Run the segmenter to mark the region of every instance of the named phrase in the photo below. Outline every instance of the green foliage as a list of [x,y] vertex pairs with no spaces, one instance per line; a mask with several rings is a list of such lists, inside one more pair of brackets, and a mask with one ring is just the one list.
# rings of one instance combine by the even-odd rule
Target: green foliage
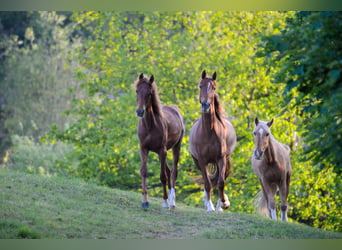
[[[73,143],[79,164],[77,173],[84,178],[98,178],[101,182],[114,187],[129,188],[140,188],[140,176],[139,144],[135,133],[138,119],[135,115],[135,95],[132,85],[139,73],[154,74],[162,103],[177,105],[183,114],[187,130],[182,145],[177,194],[178,199],[183,199],[189,204],[198,206],[202,204],[200,187],[194,183],[192,177],[201,173],[195,168],[189,153],[188,134],[194,120],[200,116],[200,109],[197,99],[200,74],[204,68],[209,72],[218,71],[218,91],[227,112],[232,118],[240,140],[236,151],[233,156],[234,174],[229,180],[227,189],[233,204],[232,211],[252,211],[253,196],[257,191],[258,181],[250,167],[250,158],[253,147],[252,137],[253,121],[256,115],[263,119],[277,118],[274,128],[275,134],[282,142],[290,143],[296,127],[291,122],[292,115],[288,113],[279,117],[277,106],[282,102],[279,87],[271,84],[269,74],[263,67],[267,60],[254,57],[256,47],[261,41],[260,33],[267,34],[279,33],[288,13],[268,12],[253,13],[247,12],[200,12],[168,13],[156,12],[150,13],[122,12],[88,12],[75,14],[75,22],[94,35],[84,42],[85,47],[79,51],[79,60],[82,66],[77,72],[86,97],[74,100],[74,106],[67,112],[78,119],[66,131],[59,131],[55,126],[50,134],[50,138],[67,141]],[[151,195],[160,194],[159,177],[159,164],[155,155],[151,153],[148,162],[148,171]],[[68,168],[67,161],[64,168]]]
[[341,192],[339,192],[341,185],[341,179],[334,171],[334,169],[332,165],[320,171],[315,166],[307,162],[300,168],[296,168],[292,180],[292,185],[289,196],[291,203],[297,205],[292,207],[291,216],[294,219],[300,222],[329,230],[335,230],[342,231],[342,213],[340,208],[341,204]]
[[31,230],[27,227],[23,227],[19,229],[17,236],[18,238],[27,239],[37,239],[41,238],[39,234],[36,232]]
[[279,35],[266,37],[265,54],[274,55],[276,61],[282,65],[279,71],[275,76],[275,82],[287,83],[283,94],[286,96],[285,108],[287,109],[289,105],[293,109],[303,118],[303,122],[302,126],[304,131],[303,135],[307,144],[305,151],[306,159],[310,159],[321,168],[327,167],[332,164],[334,171],[341,174],[342,168],[342,128],[341,124],[342,118],[342,90],[341,86],[342,76],[341,74],[342,70],[342,35],[339,31],[342,27],[342,13],[338,12],[299,12],[292,18],[287,20],[286,28]]
[[70,40],[73,29],[71,25],[67,26],[63,26],[65,18],[53,12],[34,12],[35,19],[30,22],[31,26],[26,27],[23,37],[15,34],[3,35],[0,44],[2,51],[2,69],[3,79],[0,79],[1,92],[0,97],[3,101],[1,103],[1,109],[4,115],[0,125],[5,135],[9,137],[14,134],[29,136],[37,140],[48,131],[52,123],[56,123],[62,129],[69,120],[62,112],[71,105],[70,101],[76,93],[72,93],[67,89],[72,88],[77,88],[77,82],[73,74],[75,63],[69,60],[70,52],[80,45],[76,39]]
[[26,136],[21,136],[14,135],[12,138],[12,142],[11,155],[7,164],[8,168],[22,172],[41,175],[46,176],[58,175],[63,176],[70,175],[64,170],[59,167],[58,162],[69,157],[70,152],[72,152],[72,146],[66,144],[61,142],[55,142],[54,144],[46,145],[35,141]]

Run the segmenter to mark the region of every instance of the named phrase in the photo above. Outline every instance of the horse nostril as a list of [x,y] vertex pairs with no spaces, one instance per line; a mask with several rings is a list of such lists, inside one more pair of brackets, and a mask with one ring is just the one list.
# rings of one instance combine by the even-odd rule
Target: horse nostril
[[262,157],[263,153],[264,152],[262,152],[257,149],[256,149],[254,153],[254,154],[257,160],[258,158],[258,160]]
[[142,117],[143,117],[144,113],[144,110],[142,109],[137,109],[136,112],[137,116]]
[[203,102],[202,105],[202,111],[208,112],[206,111],[208,111],[210,107],[210,103],[206,102]]

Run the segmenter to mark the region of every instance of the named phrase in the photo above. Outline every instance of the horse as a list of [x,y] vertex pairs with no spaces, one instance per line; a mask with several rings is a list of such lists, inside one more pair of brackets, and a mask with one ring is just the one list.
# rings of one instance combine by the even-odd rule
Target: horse
[[[237,139],[233,125],[226,116],[218,95],[215,91],[217,86],[216,81],[217,73],[214,73],[211,78],[206,75],[205,69],[202,73],[202,78],[199,85],[200,89],[199,98],[202,113],[199,119],[195,120],[190,132],[190,153],[196,166],[201,172],[204,183],[204,204],[207,212],[213,212],[215,209],[211,200],[211,189],[217,186],[219,196],[216,208],[216,211],[221,211],[230,207],[230,202],[227,195],[224,192],[225,182],[231,170],[232,165],[231,156],[235,148]],[[216,172],[211,175],[208,170],[211,166]]]
[[254,140],[255,148],[251,159],[252,163],[252,167],[259,179],[262,189],[259,193],[258,209],[258,213],[273,219],[277,219],[275,201],[275,194],[278,188],[279,188],[281,200],[281,221],[288,221],[287,213],[288,211],[288,204],[287,200],[289,192],[290,179],[292,171],[290,161],[290,149],[288,146],[277,141],[271,133],[270,128],[273,123],[273,119],[267,122],[258,120],[258,118],[255,118]]
[[[175,200],[175,184],[178,173],[178,164],[180,153],[181,143],[185,129],[182,116],[176,106],[165,105],[161,105],[153,75],[149,78],[145,77],[143,73],[141,73],[135,83],[137,106],[136,113],[139,118],[137,134],[140,142],[140,148],[141,168],[140,172],[142,180],[142,208],[148,208],[149,204],[147,194],[147,185],[146,181],[147,175],[147,159],[149,151],[157,153],[159,157],[160,165],[160,178],[163,188],[163,207],[173,209],[176,207]],[[171,172],[167,163],[167,151],[172,148],[173,156],[173,166]]]

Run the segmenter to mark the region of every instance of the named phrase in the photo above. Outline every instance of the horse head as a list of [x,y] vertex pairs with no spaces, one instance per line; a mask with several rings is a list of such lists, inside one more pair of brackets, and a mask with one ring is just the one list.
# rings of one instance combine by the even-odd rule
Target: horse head
[[217,77],[216,71],[213,75],[212,78],[207,77],[206,75],[206,71],[204,70],[202,73],[202,78],[199,85],[200,89],[199,100],[202,106],[202,112],[207,113],[210,111],[210,106],[213,104],[214,100],[214,95],[216,87],[216,75]]
[[143,73],[141,73],[135,85],[136,91],[137,107],[136,112],[137,116],[142,117],[144,116],[145,110],[149,108],[151,105],[151,100],[153,91],[152,86],[152,85],[154,81],[154,77],[155,76],[151,75],[150,79],[144,77]]
[[264,153],[268,147],[271,133],[270,130],[271,125],[272,127],[273,119],[269,122],[259,121],[258,118],[255,118],[255,124],[256,126],[253,132],[254,136],[255,149],[254,154],[254,155],[257,160],[261,160]]

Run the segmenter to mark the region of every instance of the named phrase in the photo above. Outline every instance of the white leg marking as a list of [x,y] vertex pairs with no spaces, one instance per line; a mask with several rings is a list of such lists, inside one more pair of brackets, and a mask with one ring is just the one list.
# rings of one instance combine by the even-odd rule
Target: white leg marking
[[215,211],[215,209],[211,200],[210,199],[207,203],[207,207],[206,205],[207,209],[207,212],[211,212]]
[[221,206],[222,201],[221,203],[220,199],[218,199],[216,207],[216,211],[221,212],[223,212],[223,210]]
[[168,207],[169,209],[168,200],[164,200],[163,203],[163,208],[167,209]]
[[271,218],[276,220],[277,219],[276,214],[276,210],[275,209],[271,209]]
[[207,212],[211,212],[215,211],[215,209],[211,200],[208,199],[208,196],[206,191],[204,191],[204,205]]
[[284,221],[288,221],[287,213],[287,209],[286,211],[281,211],[281,220]]
[[208,199],[207,196],[208,198],[207,193],[204,189],[204,195],[203,200],[204,198],[204,202],[205,206]]
[[171,189],[169,192],[169,206],[170,208],[174,208],[176,207],[175,200],[176,199],[175,190],[176,189],[172,188]]
[[223,208],[229,208],[230,206],[230,202],[227,195],[225,194],[224,193],[225,201],[226,199],[225,203],[224,203],[221,205],[225,207]]

